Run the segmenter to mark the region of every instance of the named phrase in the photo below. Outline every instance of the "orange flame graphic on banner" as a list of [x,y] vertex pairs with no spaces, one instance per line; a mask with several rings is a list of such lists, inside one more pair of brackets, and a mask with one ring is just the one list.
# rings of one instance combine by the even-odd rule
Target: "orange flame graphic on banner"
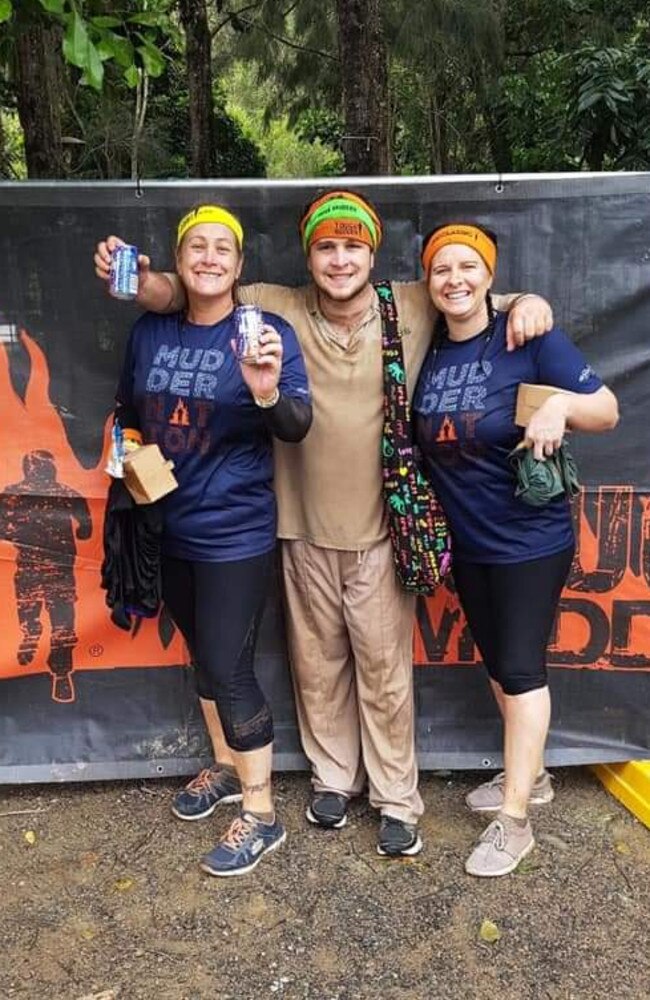
[[[582,493],[574,500],[573,509],[577,547],[572,567],[561,600],[548,651],[548,665],[572,668],[623,670],[650,670],[650,494],[625,486],[602,486]],[[420,601],[414,647],[414,663],[421,665],[470,665],[480,660],[455,593],[445,584],[433,598]]]
[[166,648],[160,639],[157,620],[144,620],[136,635],[123,632],[111,623],[100,585],[104,507],[109,480],[104,471],[108,451],[110,419],[105,425],[102,457],[94,469],[83,469],[67,438],[63,421],[49,398],[50,373],[44,352],[24,330],[20,332],[20,342],[30,358],[30,375],[23,403],[11,384],[8,347],[0,348],[0,600],[4,609],[0,648],[0,679],[30,674],[51,673],[53,699],[66,702],[75,700],[73,671],[171,665],[185,662],[184,646],[177,633]]

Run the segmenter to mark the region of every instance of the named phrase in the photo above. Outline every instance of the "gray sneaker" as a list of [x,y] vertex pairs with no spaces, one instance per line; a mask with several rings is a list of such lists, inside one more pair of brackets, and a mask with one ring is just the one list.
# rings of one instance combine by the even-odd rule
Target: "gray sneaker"
[[[480,813],[499,812],[503,807],[504,797],[505,772],[500,772],[490,780],[481,784],[466,795],[465,800],[467,805],[472,811]],[[529,800],[529,805],[540,805],[550,803],[554,797],[550,774],[545,770],[535,779]]]
[[468,874],[480,877],[496,877],[506,875],[513,871],[536,845],[529,820],[522,828],[508,814],[500,813],[485,830],[465,864],[465,869]]

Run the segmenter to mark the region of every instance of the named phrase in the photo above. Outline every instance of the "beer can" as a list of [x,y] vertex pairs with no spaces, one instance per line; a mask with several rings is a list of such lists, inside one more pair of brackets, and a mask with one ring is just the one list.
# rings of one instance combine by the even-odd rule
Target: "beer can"
[[130,245],[119,245],[112,251],[110,275],[110,294],[117,299],[130,300],[136,297],[138,289],[138,251],[136,246]]
[[236,307],[234,314],[236,328],[235,347],[237,360],[247,363],[256,363],[259,355],[259,340],[263,323],[261,310],[256,305],[241,305]]

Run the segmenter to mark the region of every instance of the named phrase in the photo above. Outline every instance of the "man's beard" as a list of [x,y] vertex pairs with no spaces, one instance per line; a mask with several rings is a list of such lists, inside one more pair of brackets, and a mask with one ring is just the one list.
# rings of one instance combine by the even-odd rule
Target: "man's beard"
[[369,276],[364,279],[359,279],[359,283],[355,285],[350,289],[339,295],[331,294],[330,290],[319,285],[316,285],[319,295],[336,303],[348,303],[353,301],[365,293],[370,283]]

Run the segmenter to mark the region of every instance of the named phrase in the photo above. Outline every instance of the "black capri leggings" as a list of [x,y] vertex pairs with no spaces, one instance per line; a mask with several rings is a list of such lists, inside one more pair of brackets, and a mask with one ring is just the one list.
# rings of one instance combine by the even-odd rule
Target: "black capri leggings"
[[572,547],[550,556],[514,564],[481,564],[454,560],[453,573],[457,591],[471,631],[490,677],[499,683],[506,695],[518,695],[547,685],[546,648],[560,596],[570,568],[574,551]]
[[271,712],[254,673],[254,656],[260,623],[271,580],[274,551],[253,558],[221,563],[192,561],[164,556],[162,564],[163,599],[188,646],[195,666],[198,692],[201,698],[215,701],[228,746],[235,751],[248,751],[262,748],[273,741],[273,726]]

